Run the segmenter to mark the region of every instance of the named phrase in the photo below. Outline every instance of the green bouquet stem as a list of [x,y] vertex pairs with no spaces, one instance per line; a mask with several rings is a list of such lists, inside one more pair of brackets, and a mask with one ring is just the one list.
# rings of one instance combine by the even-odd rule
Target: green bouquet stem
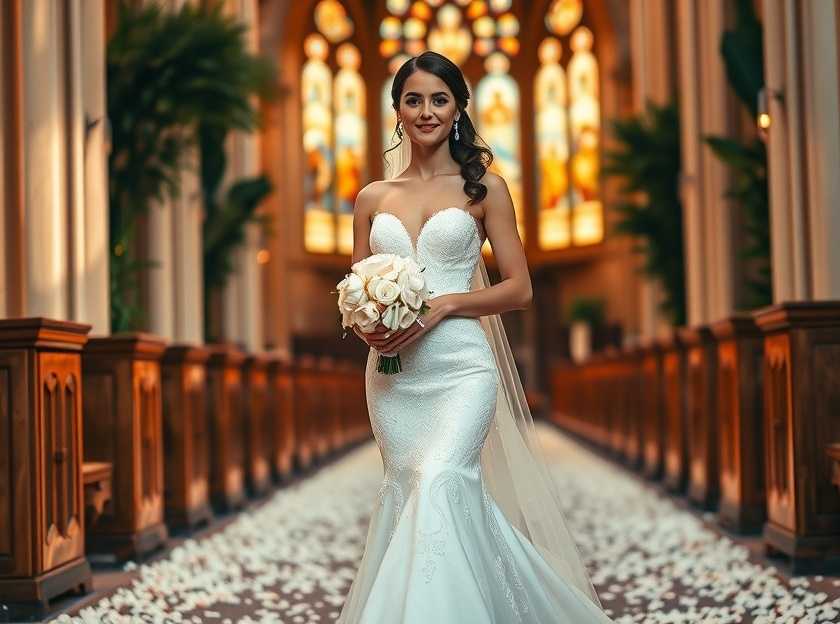
[[393,374],[401,372],[401,363],[399,354],[392,356],[380,355],[378,359],[377,372],[385,374]]

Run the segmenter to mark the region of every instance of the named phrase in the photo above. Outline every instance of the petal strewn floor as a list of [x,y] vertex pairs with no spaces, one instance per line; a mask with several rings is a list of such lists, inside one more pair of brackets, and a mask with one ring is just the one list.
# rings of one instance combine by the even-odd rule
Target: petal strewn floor
[[[540,426],[541,438],[562,492],[568,520],[589,566],[604,606],[618,624],[643,623],[832,623],[840,621],[840,577],[788,577],[749,547],[749,540],[733,541],[676,500],[661,495],[655,487],[598,456],[552,428]],[[263,504],[241,514],[218,531],[200,540],[188,540],[157,561],[136,567],[134,580],[91,605],[52,621],[93,623],[130,622],[308,623],[333,621],[337,616],[363,547],[368,513],[379,488],[382,471],[378,451],[372,443],[353,451],[304,481],[278,491]]]

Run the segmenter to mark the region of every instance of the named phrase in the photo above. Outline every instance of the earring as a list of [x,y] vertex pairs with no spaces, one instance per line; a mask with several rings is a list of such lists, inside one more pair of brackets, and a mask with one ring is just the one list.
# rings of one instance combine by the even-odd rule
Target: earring
[[454,126],[454,137],[457,142],[460,138],[458,128],[458,120],[456,120]]
[[396,128],[396,133],[401,139],[403,135],[402,121],[398,120]]

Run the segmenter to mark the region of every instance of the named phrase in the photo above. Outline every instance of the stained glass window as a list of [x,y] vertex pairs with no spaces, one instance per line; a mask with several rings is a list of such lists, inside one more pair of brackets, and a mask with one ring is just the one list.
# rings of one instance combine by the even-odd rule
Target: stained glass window
[[[388,76],[379,87],[379,131],[383,151],[395,143],[396,116],[389,97],[394,73],[409,58],[429,49],[440,52],[460,65],[471,87],[469,115],[494,154],[493,170],[504,178],[511,192],[520,236],[543,250],[557,250],[600,242],[604,238],[603,207],[599,192],[599,144],[601,139],[599,69],[595,52],[595,35],[588,27],[584,0],[552,0],[543,14],[533,15],[530,3],[507,0],[383,0],[384,11],[373,47],[388,66]],[[303,144],[306,157],[305,194],[305,247],[309,251],[350,254],[352,250],[352,213],[356,195],[369,178],[367,145],[369,108],[365,101],[366,87],[356,29],[347,8],[338,0],[318,0],[313,10],[311,32],[304,40],[305,61],[302,68]],[[522,160],[523,132],[532,136],[535,153],[534,173],[523,179]],[[531,81],[530,56],[519,61],[523,36],[537,46],[537,68]],[[522,89],[532,89],[533,110],[523,110]],[[536,232],[526,232],[526,223],[535,223]],[[533,221],[525,214],[533,210]]]
[[519,88],[516,82],[509,74],[509,60],[500,52],[495,52],[488,57],[485,63],[487,74],[479,81],[475,95],[478,114],[477,124],[479,133],[493,151],[494,159],[490,169],[505,179],[511,194],[516,214],[517,227],[521,238],[525,236],[522,199],[522,177],[519,128],[520,108]]
[[545,15],[545,25],[550,34],[543,39],[538,49],[539,67],[534,81],[536,168],[536,187],[538,191],[538,241],[541,248],[549,250],[600,242],[603,238],[603,208],[598,195],[600,120],[597,61],[593,52],[594,35],[581,21],[583,17],[583,0],[554,0]]
[[360,72],[362,58],[359,49],[349,40],[354,32],[354,25],[344,6],[337,0],[322,0],[315,5],[313,16],[315,31],[304,39],[305,60],[301,74],[303,146],[305,159],[304,192],[304,245],[307,252],[351,254],[353,245],[352,216],[356,196],[368,177],[366,148],[367,142],[367,124],[364,81]]
[[[483,70],[477,74],[464,71],[468,83],[475,81],[476,87],[467,110],[481,136],[493,150],[495,159],[492,169],[504,177],[510,189],[515,207],[520,236],[525,239],[525,227],[521,163],[520,92],[518,83],[510,74],[510,59],[519,53],[520,20],[511,11],[511,0],[418,0],[412,1],[386,0],[387,14],[380,24],[380,54],[389,62],[392,76],[406,59],[427,49],[441,53],[464,68],[472,56],[484,59]],[[390,147],[396,118],[391,106],[389,77],[382,89],[383,150]]]

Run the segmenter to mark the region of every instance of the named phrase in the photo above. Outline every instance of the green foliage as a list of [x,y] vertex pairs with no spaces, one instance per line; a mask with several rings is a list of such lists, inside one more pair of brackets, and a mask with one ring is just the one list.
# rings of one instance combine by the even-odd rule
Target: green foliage
[[122,0],[119,5],[117,26],[107,48],[107,95],[112,145],[109,161],[109,177],[112,331],[135,329],[139,320],[137,298],[139,274],[151,265],[137,261],[133,245],[137,218],[146,213],[151,203],[178,196],[180,175],[188,166],[186,161],[190,148],[197,145],[197,128],[203,123],[249,131],[257,127],[258,117],[253,100],[253,95],[268,95],[273,73],[270,63],[248,53],[243,36],[246,27],[222,13],[221,2],[185,3],[177,13],[162,9],[155,3],[134,3]]
[[[724,137],[705,136],[704,140],[732,174],[733,182],[724,195],[743,213],[747,242],[739,256],[756,268],[757,277],[747,280],[748,295],[747,304],[752,309],[772,303],[772,286],[767,158],[765,144],[757,138],[745,143]],[[722,35],[720,47],[730,85],[752,116],[756,118],[758,93],[764,87],[763,44],[763,31],[750,0],[738,0],[736,27]]]
[[268,216],[256,214],[259,204],[272,191],[272,186],[266,175],[242,179],[232,184],[224,195],[219,192],[226,165],[224,145],[227,129],[204,123],[199,130],[201,153],[201,179],[205,211],[205,218],[203,226],[203,254],[205,339],[211,341],[219,338],[212,335],[210,319],[210,302],[214,290],[222,289],[234,267],[232,257],[234,250],[245,241],[246,225],[251,222],[260,223],[267,232],[269,224]]
[[757,94],[764,85],[763,52],[763,29],[755,13],[752,0],[736,0],[736,22],[734,30],[725,31],[721,38],[720,51],[724,59],[726,72],[730,85],[755,119],[757,112]]
[[632,236],[638,241],[633,250],[645,256],[643,271],[661,283],[665,292],[661,308],[674,324],[683,325],[686,321],[682,207],[679,197],[678,184],[680,169],[680,136],[677,110],[674,104],[662,106],[647,101],[645,113],[612,122],[612,129],[619,147],[605,154],[604,175],[619,177],[623,183],[621,189],[625,199],[613,208],[620,214],[620,220],[616,226],[616,233]]
[[593,326],[598,326],[603,324],[605,303],[602,298],[578,297],[574,299],[569,307],[568,316],[570,322],[581,321],[587,322]]
[[766,164],[767,160],[765,143],[758,139],[753,139],[750,143],[742,144],[734,140],[712,136],[704,138],[719,159],[728,165],[733,175],[733,181],[724,195],[743,211],[745,232],[747,241],[740,251],[740,257],[755,264],[757,276],[746,280],[748,291],[747,306],[752,309],[769,305],[772,301],[772,286],[769,209],[768,184]]

